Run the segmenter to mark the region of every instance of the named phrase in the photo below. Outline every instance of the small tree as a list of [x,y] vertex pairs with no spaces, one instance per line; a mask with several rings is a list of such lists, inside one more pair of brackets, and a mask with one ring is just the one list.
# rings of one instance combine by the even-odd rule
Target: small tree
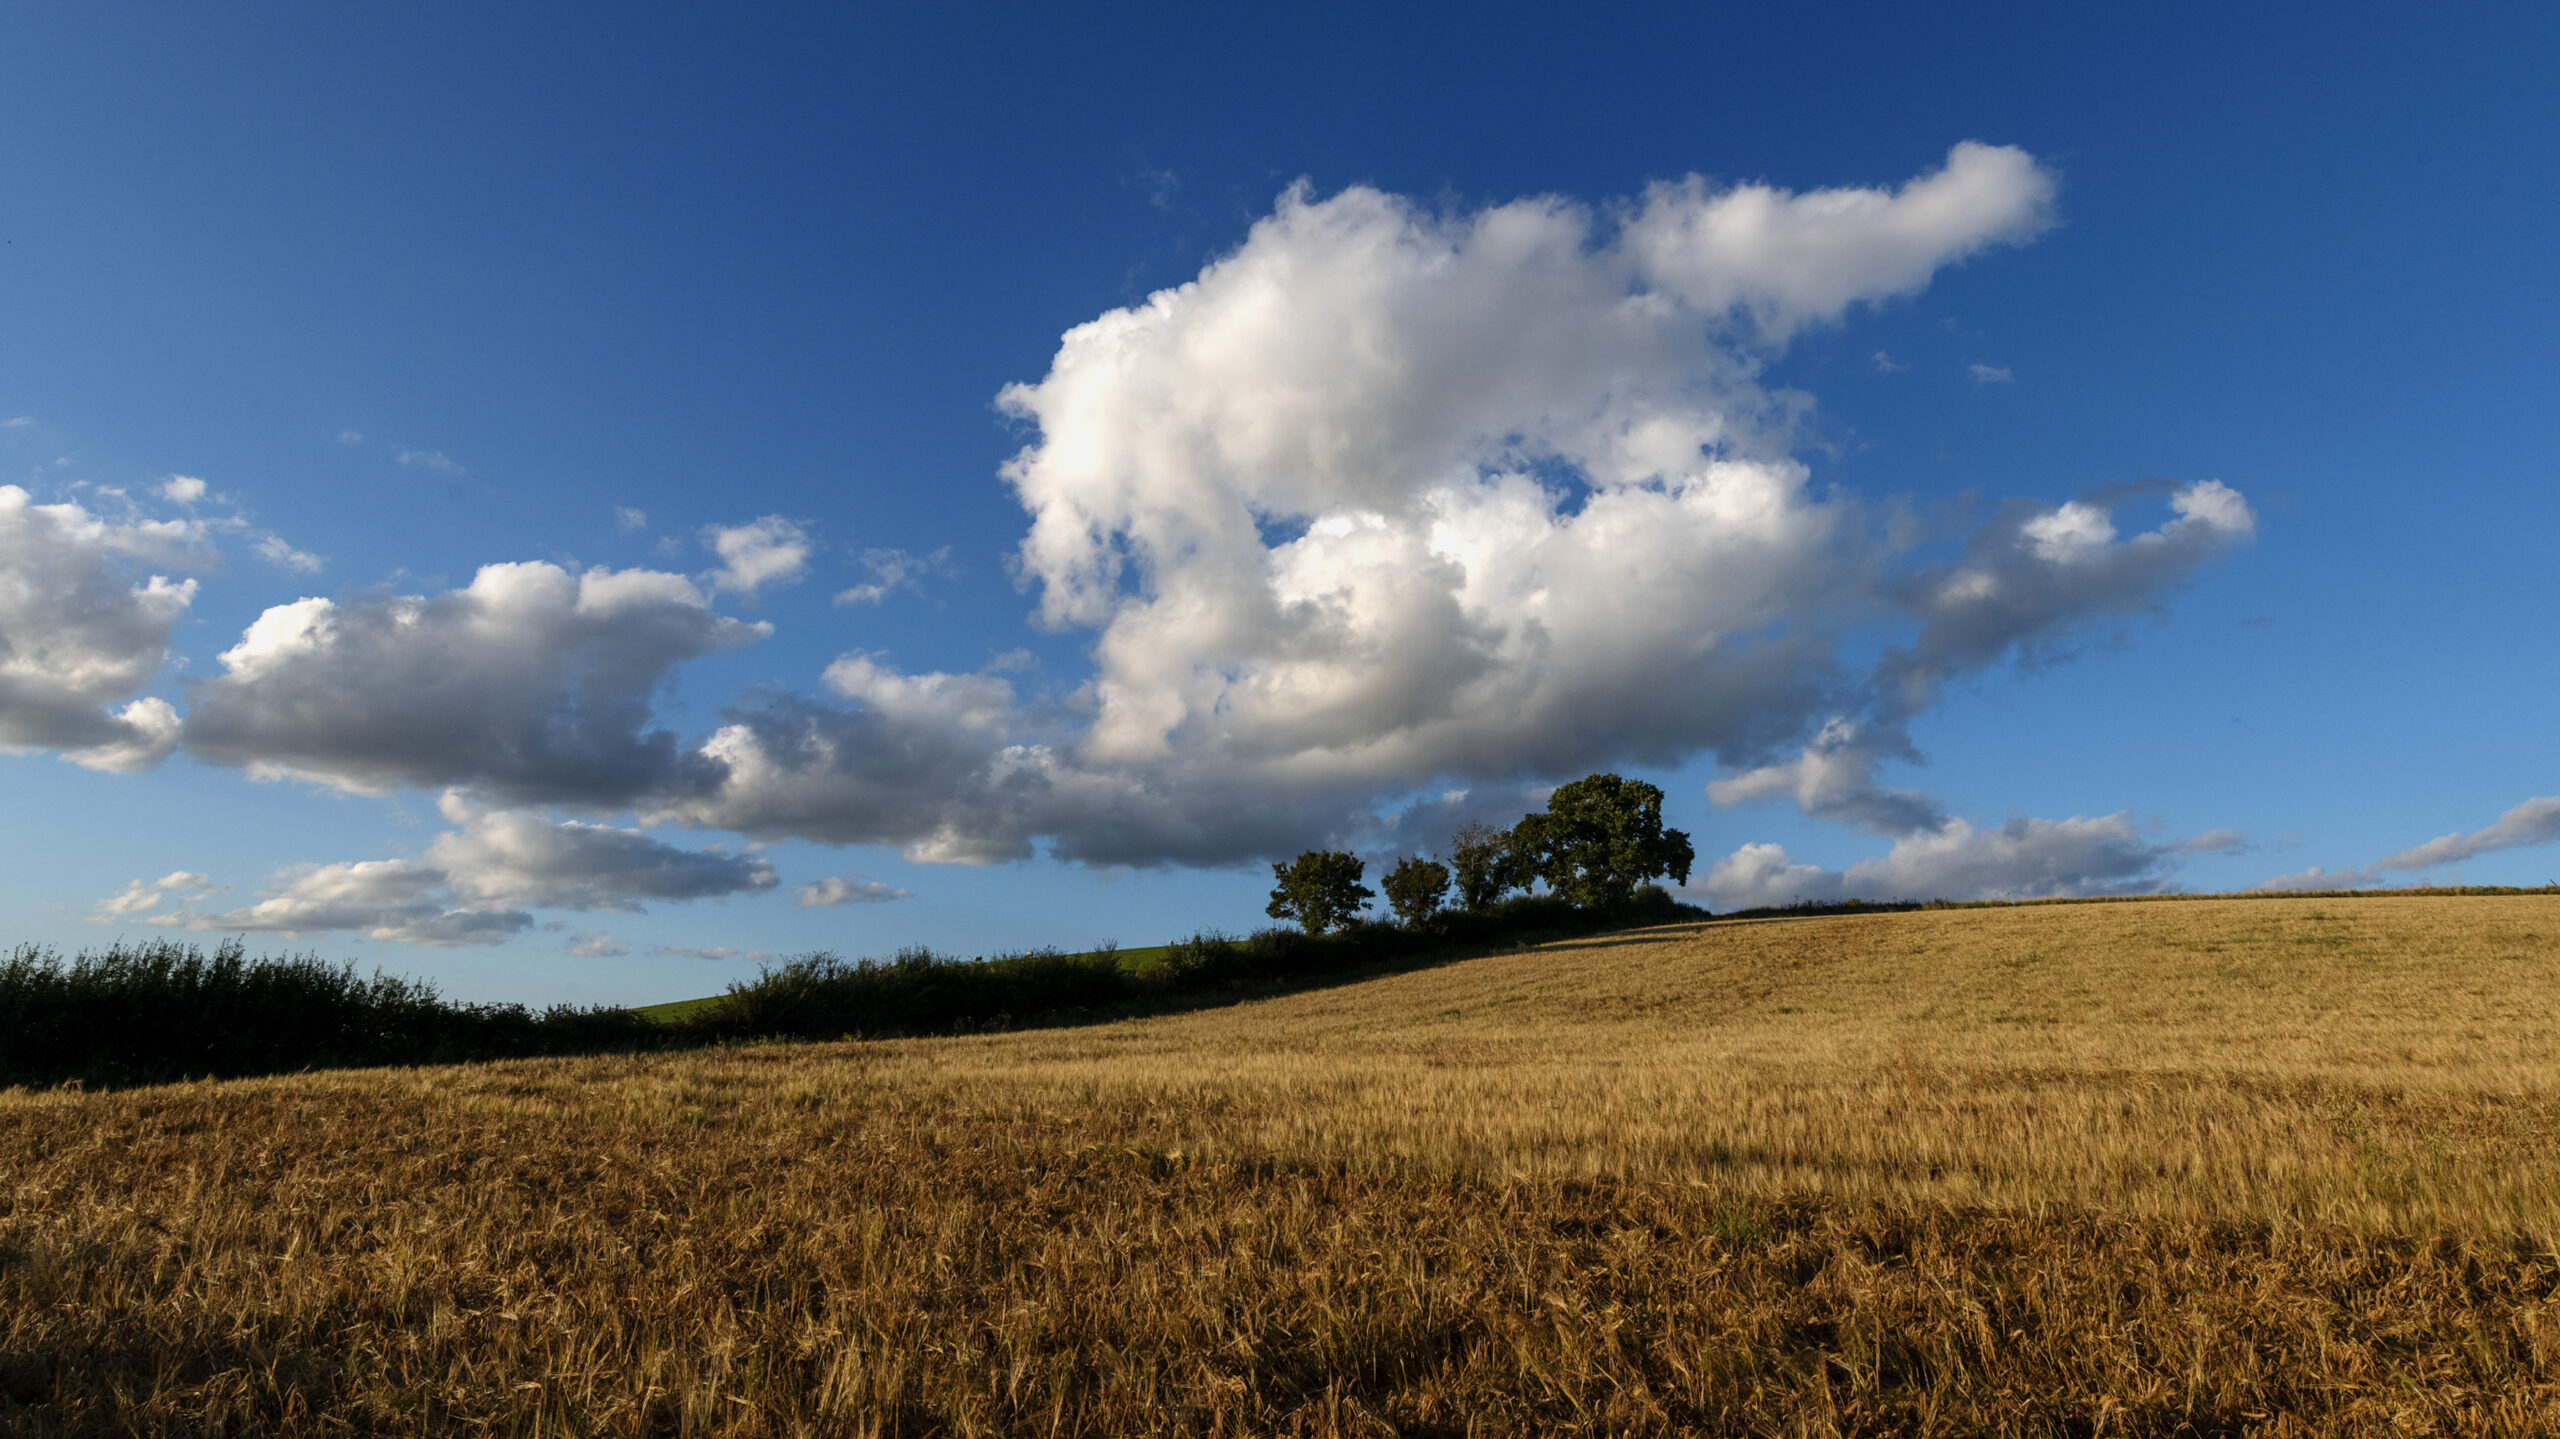
[[1525,881],[1513,856],[1510,833],[1478,821],[1470,821],[1457,830],[1451,844],[1449,865],[1454,877],[1460,907],[1472,911],[1484,910]]
[[1355,855],[1336,851],[1307,851],[1293,861],[1273,864],[1275,883],[1266,912],[1275,919],[1294,919],[1311,935],[1321,935],[1349,921],[1369,901],[1377,896],[1361,882],[1366,867]]
[[1626,909],[1638,885],[1666,874],[1685,884],[1695,855],[1687,834],[1661,825],[1662,790],[1650,784],[1603,772],[1559,787],[1551,796],[1546,813],[1525,816],[1511,833],[1511,853],[1556,893],[1579,907],[1611,911]]
[[1408,926],[1418,927],[1429,921],[1443,905],[1451,880],[1450,870],[1442,864],[1417,855],[1401,860],[1382,882],[1385,896],[1399,919]]

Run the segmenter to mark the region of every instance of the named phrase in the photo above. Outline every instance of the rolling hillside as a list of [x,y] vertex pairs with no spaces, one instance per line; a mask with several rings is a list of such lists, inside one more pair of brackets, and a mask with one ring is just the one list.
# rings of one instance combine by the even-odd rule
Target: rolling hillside
[[2084,904],[1690,925],[1564,943],[1230,1007],[1073,1030],[287,1077],[95,1095],[18,1091],[0,1098],[0,1427],[38,1434],[162,1429],[718,1433],[2537,1432],[2559,1426],[2560,899],[2535,896]]

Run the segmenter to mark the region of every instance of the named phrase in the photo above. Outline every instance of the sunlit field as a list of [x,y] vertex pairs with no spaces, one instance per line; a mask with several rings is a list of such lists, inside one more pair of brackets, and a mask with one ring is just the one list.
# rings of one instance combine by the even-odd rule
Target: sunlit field
[[321,1074],[97,1093],[0,1094],[0,1426],[21,1433],[1101,1434],[1840,1433],[2545,1433],[2560,1417],[2560,896],[2101,903],[1689,924],[1567,942],[1189,1014],[998,1035]]

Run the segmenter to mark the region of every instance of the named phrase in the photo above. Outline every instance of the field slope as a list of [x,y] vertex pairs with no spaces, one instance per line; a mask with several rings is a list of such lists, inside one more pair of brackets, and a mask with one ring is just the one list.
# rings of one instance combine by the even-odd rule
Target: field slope
[[2391,898],[2068,905],[1700,924],[1581,940],[1219,1009],[1073,1030],[279,1078],[125,1092],[0,1095],[0,1427],[16,1432],[1115,1433],[2536,1433],[2560,1426],[2560,898]]

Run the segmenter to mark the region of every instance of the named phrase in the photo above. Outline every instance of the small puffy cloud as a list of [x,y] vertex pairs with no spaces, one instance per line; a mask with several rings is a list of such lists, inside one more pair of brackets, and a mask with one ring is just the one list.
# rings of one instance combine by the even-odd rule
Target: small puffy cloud
[[378,940],[434,947],[495,943],[533,926],[533,918],[520,910],[471,908],[453,905],[442,892],[445,874],[432,866],[408,859],[293,866],[279,872],[263,898],[248,906],[208,913],[189,906],[149,917],[149,922],[170,927],[247,934],[277,934],[293,939],[329,932],[356,932]]
[[172,892],[200,898],[221,892],[204,873],[180,870],[153,880],[133,879],[117,894],[97,901],[88,917],[94,923],[109,923],[147,913],[162,906]]
[[1779,340],[1807,325],[1835,320],[1852,305],[1913,294],[1925,287],[1937,270],[1995,246],[2030,241],[2054,224],[2055,178],[2021,149],[1968,142],[1953,147],[1943,168],[1893,189],[1831,189],[1798,194],[1755,183],[1715,191],[1701,177],[1653,185],[1627,221],[1623,244],[1643,280],[1706,315],[1735,310],[1750,317],[1764,339]]
[[714,614],[700,590],[682,576],[646,570],[569,572],[536,562],[487,566],[464,588],[430,596],[372,594],[340,600],[309,598],[268,609],[220,659],[225,673],[196,687],[184,735],[189,751],[203,760],[370,793],[465,786],[500,802],[621,804],[638,794],[678,791],[703,778],[703,761],[684,752],[675,734],[653,727],[650,699],[677,664],[753,641],[770,629]]
[[645,511],[631,506],[614,506],[613,513],[617,530],[626,533],[642,530],[648,527],[648,517]]
[[24,488],[0,484],[0,750],[52,749],[89,768],[127,772],[154,766],[172,750],[178,735],[177,712],[163,699],[126,699],[153,679],[168,656],[173,627],[197,593],[197,581],[147,572],[145,566],[204,567],[215,561],[196,522],[104,519],[73,503],[39,505]]
[[321,557],[295,548],[279,536],[268,534],[253,541],[253,549],[262,560],[278,568],[294,573],[309,574],[316,573],[325,567],[325,561]]
[[2015,381],[2012,369],[1977,362],[1968,366],[1968,374],[1976,385],[2005,384]]
[[0,420],[0,430],[20,430],[32,427],[35,423],[34,417],[21,415],[4,420]]
[[859,874],[848,873],[840,876],[828,876],[796,890],[797,903],[804,907],[833,907],[849,904],[882,903],[910,897],[910,892],[881,882],[864,880]]
[[804,576],[812,545],[802,525],[770,514],[746,524],[732,527],[708,526],[701,531],[702,542],[721,559],[722,565],[705,578],[713,593],[732,592],[752,597],[763,585],[794,583]]
[[1897,361],[1885,350],[1878,350],[1872,353],[1870,364],[1877,373],[1890,374],[1902,373],[1910,369],[1908,365]]
[[2236,856],[2246,852],[2253,847],[2245,834],[2239,830],[2225,827],[2209,829],[2187,840],[2181,847],[2190,853]]
[[2381,883],[2390,871],[2423,871],[2466,861],[2481,855],[2507,849],[2545,845],[2560,841],[2560,795],[2529,798],[2506,811],[2495,823],[2474,831],[2450,833],[2382,857],[2364,866],[2336,871],[2317,866],[2265,880],[2254,888],[2274,891],[2366,888]]
[[685,901],[767,891],[778,883],[771,863],[758,856],[680,849],[635,830],[577,822],[555,822],[525,811],[477,811],[450,795],[445,808],[461,827],[438,837],[427,849],[424,860],[442,871],[453,894],[471,903],[576,910],[639,911],[643,901]]
[[174,503],[192,505],[204,499],[208,489],[207,482],[199,478],[173,474],[167,478],[159,488],[162,497]]
[[946,546],[922,557],[897,549],[869,549],[862,554],[862,562],[871,577],[869,581],[840,591],[834,598],[836,605],[876,604],[898,589],[919,588],[923,577],[950,573],[950,549]]
[[580,931],[571,937],[564,947],[571,956],[586,958],[612,958],[626,956],[632,953],[632,947],[627,943],[609,934],[596,931]]
[[1708,795],[1717,805],[1736,806],[1773,798],[1791,798],[1810,817],[1849,824],[1883,835],[1898,836],[1936,832],[1948,819],[1935,801],[1919,791],[1889,788],[1879,783],[1874,772],[1884,760],[1916,757],[1898,733],[1890,734],[1880,743],[1853,720],[1834,717],[1796,758],[1709,784]]
[[394,455],[395,462],[405,467],[418,467],[449,476],[459,476],[466,472],[463,466],[438,451],[406,448],[399,448]]
[[2159,889],[2183,846],[2147,844],[2127,814],[2050,820],[2022,816],[1994,829],[1981,829],[1961,818],[1947,820],[1938,830],[1898,840],[1888,852],[1838,871],[1792,861],[1782,845],[1748,844],[1718,860],[1691,888],[1705,893],[1716,907],[1731,910],[1848,899],[2005,899],[2148,892]]
[[337,437],[340,443],[351,446],[361,445],[364,440],[364,436],[360,431],[352,429],[346,429],[341,431]]

